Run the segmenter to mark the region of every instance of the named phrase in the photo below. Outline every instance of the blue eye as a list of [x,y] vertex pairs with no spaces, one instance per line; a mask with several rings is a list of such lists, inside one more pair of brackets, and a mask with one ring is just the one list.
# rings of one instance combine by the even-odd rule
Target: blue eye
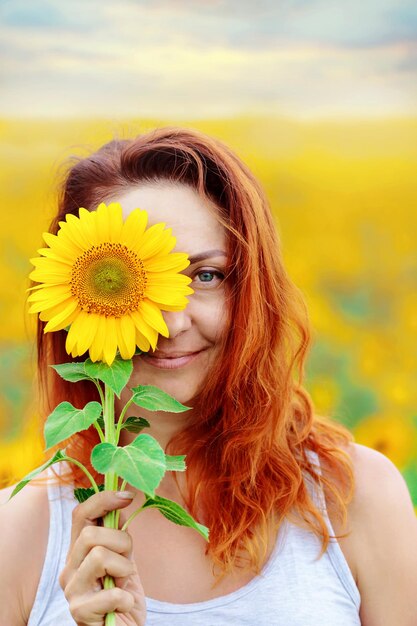
[[203,269],[196,272],[194,278],[197,287],[203,288],[205,286],[213,288],[221,284],[224,279],[224,274],[219,271],[208,269]]
[[213,279],[215,275],[214,272],[205,271],[198,273],[198,276],[201,282],[211,282]]

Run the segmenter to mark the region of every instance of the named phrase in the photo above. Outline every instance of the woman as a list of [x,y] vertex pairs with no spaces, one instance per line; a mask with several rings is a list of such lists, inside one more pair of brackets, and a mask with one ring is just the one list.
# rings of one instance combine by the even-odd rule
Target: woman
[[[192,279],[193,294],[185,311],[163,313],[170,338],[159,337],[156,351],[136,357],[131,384],[154,384],[193,408],[182,414],[140,412],[152,423],[149,431],[169,453],[187,453],[187,473],[176,476],[168,471],[156,493],[177,501],[211,529],[209,546],[196,532],[173,524],[152,509],[134,519],[126,532],[101,527],[98,522],[108,511],[122,509],[119,529],[144,498],[134,487],[121,497],[115,492],[98,493],[79,505],[71,494],[74,486],[88,486],[77,466],[67,466],[67,475],[58,474],[59,484],[22,490],[2,509],[0,543],[4,572],[0,588],[1,624],[102,626],[106,613],[117,610],[117,624],[203,626],[238,624],[274,626],[416,626],[417,536],[414,512],[402,477],[385,456],[352,443],[344,429],[315,415],[310,400],[300,381],[309,341],[308,325],[301,297],[285,272],[270,211],[261,187],[246,166],[223,143],[194,131],[167,127],[128,141],[114,141],[72,166],[62,187],[59,210],[50,230],[56,233],[59,221],[82,206],[94,210],[100,202],[119,201],[126,217],[136,206],[148,210],[151,223],[166,222],[177,236],[177,249],[188,253],[192,261],[186,272]],[[47,365],[70,360],[65,351],[65,330],[44,335],[41,321],[38,336],[40,377],[50,405],[45,414],[64,399],[81,406],[94,397],[87,383],[68,384],[52,375]],[[66,453],[79,459],[100,480],[89,462],[91,448],[99,442],[94,427],[70,438]],[[104,591],[100,582],[106,573],[115,577],[117,588]],[[122,446],[136,436],[123,429]],[[3,493],[6,500],[13,487]]]

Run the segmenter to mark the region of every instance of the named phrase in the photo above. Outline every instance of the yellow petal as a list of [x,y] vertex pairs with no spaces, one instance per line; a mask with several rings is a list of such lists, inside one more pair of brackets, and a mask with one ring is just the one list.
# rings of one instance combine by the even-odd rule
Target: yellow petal
[[66,216],[66,222],[64,222],[62,228],[67,234],[78,246],[82,250],[86,250],[92,245],[90,235],[89,219],[78,219],[75,215],[68,213]]
[[75,301],[70,301],[64,310],[60,313],[51,318],[49,322],[45,326],[44,332],[48,332],[61,330],[65,328],[70,325],[78,314],[77,307],[78,309],[78,303]]
[[[78,256],[84,252],[85,247],[79,237],[77,232],[71,225],[64,221],[59,222],[60,229],[57,234],[59,241],[63,243],[68,247],[73,246],[76,251],[76,255]],[[89,247],[89,244],[86,246]]]
[[128,319],[125,317],[120,318],[116,318],[116,322],[117,342],[120,354],[122,358],[126,360],[131,359],[134,353],[136,348],[135,339],[135,328],[132,321],[130,319],[131,326],[133,333],[133,344],[129,346],[128,343],[128,338],[126,334],[123,329],[123,325],[122,323],[124,319]]
[[188,303],[188,301],[185,297],[183,300],[179,300],[175,303],[173,304],[157,303],[158,307],[163,311],[171,311],[175,312],[177,311],[181,311],[185,309]]
[[65,310],[69,307],[69,302],[74,302],[78,308],[78,302],[74,299],[71,298],[66,301],[59,303],[53,307],[49,309],[39,312],[39,318],[43,321],[47,321],[52,320],[56,316],[61,314]]
[[79,249],[72,244],[65,241],[58,235],[54,235],[50,233],[43,233],[43,238],[48,246],[53,249],[56,253],[65,258],[73,260],[79,255]]
[[36,282],[54,285],[62,283],[62,284],[69,283],[71,277],[71,273],[65,272],[53,272],[47,269],[34,269],[29,275],[30,279]]
[[43,268],[58,272],[58,273],[65,272],[70,275],[71,271],[71,267],[69,264],[56,261],[52,259],[48,259],[44,257],[38,257],[30,259],[30,262],[38,269],[43,269]]
[[82,312],[80,321],[80,315],[78,318],[78,335],[76,348],[79,355],[83,354],[89,349],[92,344],[94,340],[97,328],[97,324],[99,315],[91,313]]
[[133,321],[136,328],[149,342],[153,349],[155,349],[157,341],[158,336],[158,332],[153,328],[146,323],[142,315],[138,312],[132,312],[130,315]]
[[169,337],[169,332],[164,319],[161,312],[160,308],[155,305],[155,304],[148,300],[143,300],[141,303],[139,311],[138,311],[148,325],[157,330],[157,332],[165,337]]
[[158,255],[147,259],[144,263],[145,270],[151,272],[163,272],[167,271],[174,272],[178,272],[183,270],[189,266],[190,262],[187,255],[183,253],[172,253],[165,255]]
[[143,261],[155,255],[159,254],[162,249],[166,246],[169,240],[173,239],[173,245],[175,245],[175,239],[171,235],[171,229],[163,230],[166,224],[162,223],[158,223],[149,228],[143,235],[139,243],[135,246],[134,250]]
[[124,357],[122,354],[122,358],[132,358],[136,348],[135,335],[135,326],[133,321],[129,315],[126,315],[120,318],[120,326],[121,330],[127,350],[126,353],[131,356]]
[[[46,311],[52,308],[61,303],[69,301],[73,299],[71,294],[66,294],[62,295],[56,296],[38,302],[34,302],[29,309],[29,313],[38,313],[42,311]],[[39,293],[38,291],[36,295]]]
[[78,317],[80,317],[83,312],[79,311],[78,315],[72,323],[69,330],[67,335],[65,348],[67,353],[76,356],[74,352],[75,347],[77,342],[78,335],[77,322]]
[[116,318],[116,323],[117,343],[118,349],[122,358],[123,359],[128,360],[133,355],[129,355],[128,351],[123,334],[121,329],[120,322],[120,318]]
[[143,336],[143,335],[137,328],[136,330],[136,334],[135,338],[136,344],[139,348],[141,350],[144,352],[148,352],[150,349],[150,344],[147,338]]
[[[78,227],[86,243],[85,249],[88,249],[93,246],[100,242],[97,237],[97,233],[95,225],[95,211],[89,211],[83,207],[79,209]],[[75,225],[71,218],[70,222],[72,226]]]
[[106,205],[102,202],[97,208],[95,212],[95,223],[98,236],[100,243],[111,242],[111,236],[109,218]]
[[93,343],[89,350],[89,357],[92,362],[103,361],[103,355],[102,351],[100,351],[97,344]]
[[88,314],[81,309],[73,322],[70,327],[67,338],[66,345],[66,350],[74,356],[79,356],[83,353],[78,352],[78,341],[80,336],[83,332],[83,324],[85,327],[85,319]]
[[89,351],[91,360],[95,362],[98,360],[102,360],[103,351],[104,343],[106,335],[106,318],[103,316],[98,316],[96,334],[93,341]]
[[170,237],[158,251],[158,255],[166,255],[170,254],[174,247],[175,247],[176,241],[175,237]]
[[154,272],[147,272],[147,277],[149,284],[157,286],[163,290],[166,288],[176,289],[185,286],[189,285],[192,281],[191,277],[184,274],[181,274],[169,272],[160,273]]
[[148,216],[146,212],[139,209],[134,209],[128,216],[125,222],[124,222],[121,234],[121,242],[125,244],[130,249],[134,249],[140,241],[142,237],[146,227]]
[[107,208],[108,210],[108,218],[110,234],[110,241],[114,243],[115,242],[120,242],[121,235],[122,231],[123,223],[122,206],[118,203],[114,202],[109,204]]
[[71,295],[71,291],[68,285],[61,285],[51,285],[45,286],[42,290],[38,290],[30,294],[28,298],[28,302],[34,302],[48,300],[49,298],[53,298],[60,295],[67,295],[68,297]]
[[62,286],[63,285],[62,281],[57,283],[50,283],[46,284],[44,283],[33,286],[27,289],[26,291],[30,292],[39,291],[51,288],[52,287],[58,286]]
[[56,250],[52,250],[51,248],[42,248],[37,251],[42,257],[56,261],[62,264],[68,265],[68,266],[72,267],[74,259],[72,258],[67,258],[59,254]]
[[[154,302],[161,304],[184,308],[188,302],[185,297],[186,295],[190,295],[194,292],[188,287],[182,287],[180,292],[179,289],[161,289],[161,286],[148,285],[146,288],[145,296]],[[177,308],[172,310],[178,310]]]
[[110,316],[106,318],[106,332],[103,349],[103,353],[104,361],[110,366],[114,360],[116,355],[117,345],[117,341],[116,320],[114,317]]

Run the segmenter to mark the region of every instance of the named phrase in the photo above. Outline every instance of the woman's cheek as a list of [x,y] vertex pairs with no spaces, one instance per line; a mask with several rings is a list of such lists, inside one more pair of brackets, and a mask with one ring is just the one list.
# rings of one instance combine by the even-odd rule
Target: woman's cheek
[[210,342],[215,343],[219,341],[225,332],[227,323],[227,314],[224,299],[213,299],[209,306],[205,307],[204,315],[201,316],[201,326],[200,331]]

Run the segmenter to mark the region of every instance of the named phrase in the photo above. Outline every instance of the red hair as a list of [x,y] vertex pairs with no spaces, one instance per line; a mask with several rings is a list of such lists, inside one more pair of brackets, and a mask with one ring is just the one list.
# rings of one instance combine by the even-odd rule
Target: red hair
[[[302,386],[303,369],[310,341],[309,323],[303,299],[289,278],[283,265],[278,237],[263,189],[246,165],[223,143],[194,130],[175,128],[162,128],[130,140],[112,141],[90,156],[76,162],[70,169],[62,186],[58,213],[50,227],[54,234],[67,213],[77,213],[80,206],[93,210],[99,202],[144,182],[165,180],[188,185],[216,205],[219,219],[227,231],[229,270],[227,279],[229,324],[218,362],[209,375],[194,407],[199,422],[190,424],[169,443],[170,453],[187,453],[187,503],[192,513],[210,527],[210,542],[207,550],[221,574],[238,564],[243,549],[248,567],[258,573],[267,556],[268,537],[286,515],[298,520],[321,538],[323,551],[329,540],[329,532],[322,513],[313,500],[304,480],[307,474],[316,486],[326,487],[326,496],[342,520],[346,520],[346,506],[352,492],[353,478],[349,456],[344,450],[352,437],[342,427],[315,415],[311,400]],[[46,395],[45,413],[65,399],[80,407],[96,396],[91,382],[66,383],[47,367],[50,363],[62,363],[70,360],[65,350],[65,331],[43,334],[44,323],[38,322],[38,349],[41,386]],[[67,443],[67,454],[80,460],[99,481],[104,482],[90,464],[90,451],[99,441],[95,427],[72,436]],[[88,486],[84,474],[71,463],[71,478],[78,486]],[[308,451],[317,453],[325,472],[320,472]]]

